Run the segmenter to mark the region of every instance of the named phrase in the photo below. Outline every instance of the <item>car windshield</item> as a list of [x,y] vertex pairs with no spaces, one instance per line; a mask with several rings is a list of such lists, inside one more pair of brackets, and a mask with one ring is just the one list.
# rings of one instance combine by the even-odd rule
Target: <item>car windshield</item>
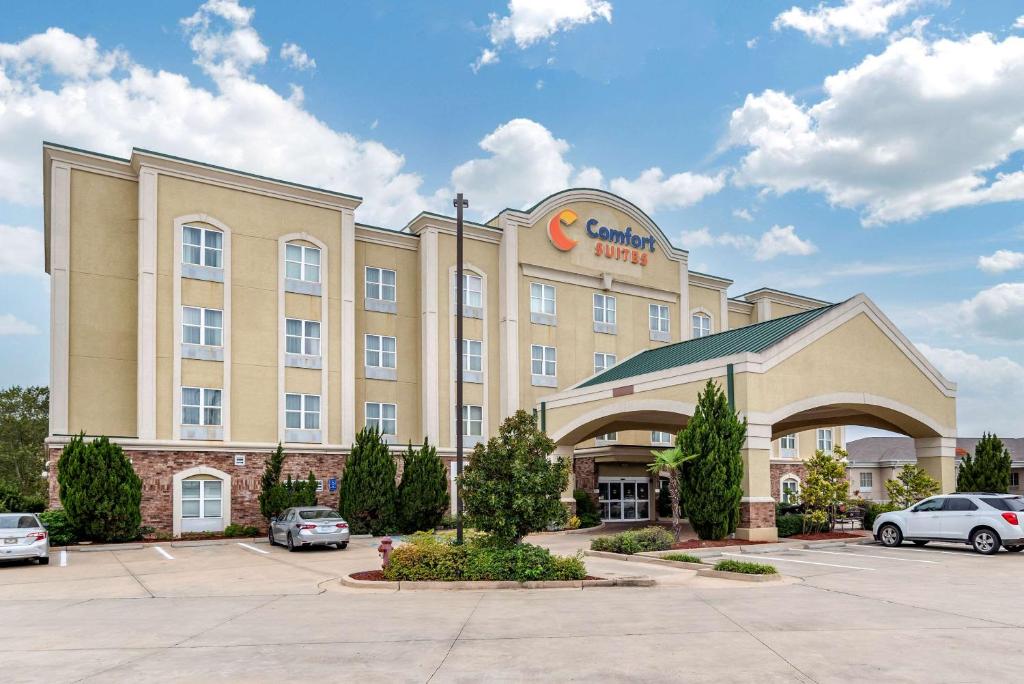
[[35,517],[31,515],[5,514],[0,514],[0,529],[23,529],[40,527]]
[[989,498],[982,498],[982,501],[996,509],[1004,511],[1020,512],[1024,511],[1024,499],[1019,497],[1007,498],[1001,498],[991,497]]
[[302,519],[307,520],[326,519],[339,518],[341,517],[339,513],[335,511],[326,509],[319,509],[315,510],[307,510],[299,511],[299,515]]

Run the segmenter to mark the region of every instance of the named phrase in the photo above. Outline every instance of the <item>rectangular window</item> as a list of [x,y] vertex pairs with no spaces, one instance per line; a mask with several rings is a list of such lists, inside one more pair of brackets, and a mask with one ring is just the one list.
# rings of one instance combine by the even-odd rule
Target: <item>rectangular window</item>
[[480,276],[463,273],[463,302],[466,307],[482,308],[482,279]]
[[221,389],[188,387],[181,387],[181,424],[197,426],[221,426]]
[[473,372],[482,372],[482,342],[478,340],[463,339],[463,367],[464,371]]
[[295,244],[286,244],[286,278],[310,282],[320,282],[320,265],[321,261],[320,248]]
[[189,344],[213,346],[222,346],[223,324],[223,314],[221,310],[184,306],[182,310],[182,343]]
[[482,407],[474,405],[463,405],[462,415],[463,419],[462,428],[463,426],[463,436],[482,436]]
[[395,369],[396,367],[397,354],[396,356],[396,337],[367,334],[365,336],[365,352],[366,366],[371,367]]
[[396,299],[396,271],[388,269],[373,267],[366,267],[365,272],[365,296],[370,299],[394,302]]
[[817,430],[817,450],[831,454],[833,450],[833,431],[829,428]]
[[531,313],[543,314],[552,316],[556,314],[556,308],[555,287],[550,285],[535,283],[531,283],[530,290],[530,299]]
[[614,354],[598,352],[594,354],[594,372],[597,373],[608,369],[615,365],[616,361],[616,355]]
[[860,488],[862,490],[871,490],[873,487],[873,474],[870,472],[863,472],[859,474]]
[[705,314],[699,313],[691,316],[692,324],[692,338],[698,338],[712,334],[711,333],[711,317]]
[[182,238],[182,263],[218,268],[222,268],[223,236],[220,231],[212,229],[202,228],[195,226],[184,226]]
[[616,324],[616,300],[614,296],[600,294],[594,293],[593,298],[594,322],[612,325]]
[[651,440],[652,444],[672,444],[674,441],[674,437],[671,433],[659,431],[652,431],[651,436]]
[[376,427],[382,435],[386,435],[393,436],[397,435],[397,408],[396,404],[388,403],[367,402],[365,405],[365,422],[366,426],[371,428]]
[[596,440],[600,442],[612,442],[617,441],[617,433],[615,432],[597,436]]
[[780,438],[780,454],[784,457],[794,457],[796,454],[796,434],[789,434],[791,435],[786,435]]
[[786,479],[781,482],[782,504],[790,504],[796,501],[799,491],[799,483],[794,479]]
[[1018,471],[1011,472],[1010,486],[1013,488],[1019,488],[1020,484],[1019,475],[1020,475]]
[[649,304],[649,328],[651,332],[669,333],[669,309],[667,305]]
[[532,374],[541,376],[556,377],[556,367],[557,357],[555,348],[541,345],[531,345],[531,358]]
[[293,354],[316,356],[320,356],[320,323],[316,321],[309,321],[298,319],[286,319],[286,353]]
[[286,397],[285,417],[287,429],[320,430],[320,396],[308,394],[294,394],[288,393]]

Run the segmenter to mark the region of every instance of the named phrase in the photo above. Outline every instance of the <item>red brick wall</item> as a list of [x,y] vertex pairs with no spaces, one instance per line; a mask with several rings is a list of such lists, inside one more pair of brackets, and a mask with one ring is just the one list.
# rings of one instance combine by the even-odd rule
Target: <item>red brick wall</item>
[[597,475],[595,461],[593,457],[585,458],[575,458],[573,464],[573,470],[576,489],[582,489],[592,494],[597,488]]
[[741,502],[740,507],[740,522],[739,527],[744,528],[764,528],[775,527],[775,506],[774,502]]
[[786,475],[794,475],[803,483],[806,478],[807,473],[804,464],[799,462],[791,463],[773,463],[770,465],[771,495],[776,501],[781,501],[781,479]]

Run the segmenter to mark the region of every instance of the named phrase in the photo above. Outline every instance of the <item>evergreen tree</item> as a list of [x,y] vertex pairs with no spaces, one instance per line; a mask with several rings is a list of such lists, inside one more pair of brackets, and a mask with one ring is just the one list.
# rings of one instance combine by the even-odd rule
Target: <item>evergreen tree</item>
[[348,522],[353,533],[385,534],[396,529],[396,508],[397,489],[395,484],[397,468],[388,446],[384,441],[376,427],[364,427],[357,435],[342,476],[340,491],[340,512]]
[[466,514],[476,529],[492,534],[495,539],[506,544],[516,544],[527,534],[564,522],[568,514],[560,499],[568,484],[570,464],[563,457],[553,462],[548,458],[555,448],[554,442],[538,429],[536,419],[528,412],[520,410],[503,422],[496,437],[476,446],[462,475],[460,488]]
[[261,487],[258,501],[261,514],[264,518],[269,519],[277,516],[290,505],[286,490],[281,482],[281,475],[284,459],[284,453],[281,443],[267,461],[261,479]]
[[985,433],[975,447],[974,456],[968,455],[962,459],[957,476],[957,492],[982,492],[1007,493],[1009,488],[1012,458],[1001,440],[994,434]]
[[398,512],[399,526],[402,532],[431,531],[437,527],[449,506],[450,500],[447,488],[447,471],[435,448],[424,439],[423,445],[415,450],[410,442],[405,457],[402,479],[398,489]]
[[887,481],[885,485],[890,501],[901,509],[906,509],[921,500],[939,492],[940,488],[939,482],[930,477],[924,469],[914,464],[906,464],[901,470],[896,479]]
[[120,446],[112,443],[105,437],[98,437],[90,443],[85,442],[84,435],[80,434],[72,439],[65,447],[58,462],[58,482],[60,489],[60,501],[78,538],[99,541],[127,541],[139,537],[141,521],[141,481]]
[[742,496],[743,463],[741,451],[746,435],[746,420],[740,421],[737,413],[730,409],[725,393],[710,379],[699,396],[695,413],[679,437],[678,446],[681,452],[696,457],[683,463],[681,468],[680,493],[690,523],[700,539],[721,539],[735,531],[739,522],[739,507]]

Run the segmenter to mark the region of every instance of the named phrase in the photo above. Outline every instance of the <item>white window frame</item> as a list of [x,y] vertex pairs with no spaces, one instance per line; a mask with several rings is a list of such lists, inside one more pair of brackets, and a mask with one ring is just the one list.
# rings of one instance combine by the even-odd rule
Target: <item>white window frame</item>
[[1020,487],[1020,475],[1019,471],[1012,471],[1010,477],[1010,487],[1015,489]]
[[[873,473],[869,471],[859,472],[859,490],[862,491],[868,492],[873,490]],[[868,483],[865,485],[865,476],[867,476]]]
[[651,303],[649,306],[649,328],[650,332],[661,333],[668,333],[670,329],[669,307],[665,305]]
[[482,437],[483,419],[483,407],[479,405],[467,405],[463,404],[462,410],[463,417],[462,424],[464,437]]
[[[316,283],[322,283],[322,251],[319,247],[303,245],[288,241],[285,245],[285,277],[289,280]],[[289,274],[289,265],[298,265],[299,278]],[[290,253],[294,249],[300,250],[298,260],[291,258]],[[309,277],[309,271],[312,267],[316,269],[316,278]],[[311,261],[307,256],[316,253],[316,264]]]
[[[397,338],[393,336],[380,335],[368,333],[364,335],[364,360],[366,367],[371,368],[392,369],[396,369],[397,365]],[[389,351],[385,349],[385,340],[391,340],[393,346],[393,350]]]
[[[182,426],[206,427],[221,427],[223,422],[223,412],[222,389],[190,386],[182,386],[181,391],[181,408],[180,421]],[[197,422],[186,422],[186,413],[187,409],[194,409],[198,411],[198,417]],[[198,392],[199,398],[199,404],[186,402],[186,392],[194,392]],[[215,421],[208,418],[208,412],[217,412]]]
[[464,272],[462,285],[463,289],[463,301],[464,307],[472,307],[478,309],[483,309],[483,303],[482,295],[483,289],[483,278],[479,275]]
[[601,435],[595,437],[596,442],[600,444],[612,443],[617,442],[617,432],[612,432]]
[[[220,519],[224,517],[224,503],[223,498],[225,485],[223,480],[217,479],[206,479],[188,478],[181,481],[181,517],[185,519]],[[207,483],[217,483],[220,487],[220,495],[216,497],[206,496]],[[206,501],[218,503],[219,514],[215,516],[206,515]],[[185,502],[198,501],[198,515],[191,515],[185,512]],[[193,482],[199,483],[197,491],[198,496],[186,496],[185,484]]]
[[593,322],[610,326],[615,326],[617,318],[617,303],[615,295],[608,295],[601,293],[593,293]]
[[[779,442],[779,451],[780,457],[787,458],[795,458],[798,453],[797,437],[796,432],[780,437]],[[787,446],[787,441],[791,441],[792,446]]]
[[[321,336],[322,332],[320,321],[291,318],[285,318],[286,353],[290,354],[317,357],[321,356]],[[289,323],[298,323],[300,328],[300,335],[293,335],[289,330]],[[299,351],[293,351],[289,346],[290,342],[298,340]],[[312,334],[314,328],[316,335]]]
[[834,432],[832,428],[818,428],[816,434],[816,450],[823,451],[828,454],[832,454],[834,447]]
[[[322,402],[319,394],[285,393],[285,426],[287,430],[321,430],[321,415]],[[299,397],[300,408],[296,409],[288,409],[288,397]],[[299,426],[288,426],[288,419],[290,415],[298,415]],[[315,410],[311,405],[315,403]]]
[[[538,314],[546,316],[557,316],[557,310],[556,290],[555,286],[536,282],[530,282],[530,310],[532,314]],[[550,311],[547,309],[550,302]]]
[[[184,224],[182,228],[182,245],[181,262],[185,264],[210,268],[223,269],[223,256],[224,234],[221,230],[188,224]],[[199,231],[200,235],[200,244],[196,245],[186,241],[186,236],[190,230]],[[199,261],[192,261],[186,258],[189,249],[199,248]],[[208,246],[207,234],[217,234],[219,246]]]
[[[364,293],[366,298],[371,300],[393,302],[397,302],[397,272],[392,269],[388,269],[380,267],[366,266],[364,273]],[[393,283],[389,284],[384,282],[384,273],[391,273]],[[371,287],[375,287],[377,292],[376,296],[371,293]]]
[[[695,312],[691,314],[691,326],[692,338],[699,338],[712,334],[713,326],[712,316],[704,312]],[[706,321],[706,329],[703,323]]]
[[463,372],[482,373],[483,367],[483,344],[481,340],[467,339],[463,338]]
[[801,482],[796,476],[790,475],[785,475],[780,480],[780,503],[784,504],[788,504],[786,493],[787,491],[785,487],[786,483],[793,483],[795,486],[793,491],[798,497],[801,489]]
[[674,442],[674,434],[667,432],[655,430],[651,432],[651,441],[652,445],[672,445]]
[[[531,374],[535,376],[540,376],[553,378],[557,377],[557,349],[554,347],[535,344],[531,346]],[[540,372],[536,372],[538,367],[534,364],[540,363]]]
[[[214,347],[223,347],[223,311],[218,309],[190,306],[182,306],[182,343],[187,344]],[[187,340],[187,329],[198,329],[199,335],[199,342],[194,342]],[[199,324],[189,323],[187,320],[189,311],[199,312]],[[209,320],[214,314],[218,315],[220,319],[219,325],[212,325]],[[209,339],[216,334],[216,341]]]
[[[365,402],[364,407],[364,424],[368,427],[377,427],[381,435],[388,437],[397,437],[397,404],[385,402]],[[393,413],[393,417],[389,418],[385,416],[385,407],[390,407]],[[377,415],[373,417],[370,416],[371,407],[375,407]],[[392,431],[386,431],[389,422],[392,423]]]
[[597,373],[602,372],[613,366],[617,363],[617,358],[615,354],[602,352],[594,352],[594,372]]

